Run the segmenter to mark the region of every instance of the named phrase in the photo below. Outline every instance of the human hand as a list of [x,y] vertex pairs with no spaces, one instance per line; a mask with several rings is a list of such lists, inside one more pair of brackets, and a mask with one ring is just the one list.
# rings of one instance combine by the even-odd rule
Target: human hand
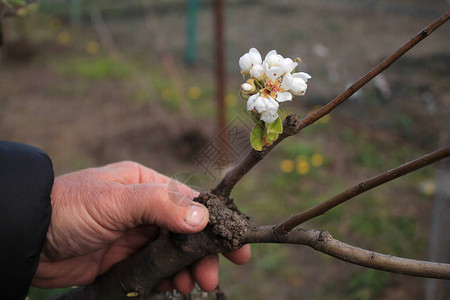
[[[169,191],[168,186],[173,180],[139,164],[131,162],[121,162],[98,168],[87,169],[57,177],[51,193],[52,217],[46,240],[32,284],[37,287],[48,288],[64,287],[89,284],[98,276],[106,272],[114,264],[130,256],[157,237],[161,228],[180,233],[194,233],[200,231],[207,225],[209,216],[207,208],[191,200],[199,194],[184,185],[177,184],[177,193]],[[188,269],[182,270],[172,278],[161,283],[157,289],[164,290],[176,288],[179,292],[187,295],[193,288],[196,281],[204,291],[212,291],[218,284],[218,255],[208,255],[194,264]],[[238,250],[224,254],[229,259],[237,264],[244,264],[250,257],[250,249],[247,245]]]

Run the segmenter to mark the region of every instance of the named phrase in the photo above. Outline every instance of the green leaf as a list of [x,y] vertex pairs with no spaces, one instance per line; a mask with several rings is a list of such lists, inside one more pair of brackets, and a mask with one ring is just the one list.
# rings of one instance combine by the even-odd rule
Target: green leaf
[[283,129],[282,122],[280,117],[279,117],[271,124],[270,125],[268,129],[277,133],[282,133]]
[[278,133],[273,131],[269,131],[269,133],[267,135],[267,143],[268,141],[271,145],[273,142],[274,141],[278,139],[278,137],[279,134]]
[[263,144],[264,126],[264,122],[262,121],[258,121],[253,128],[250,135],[251,143],[252,146],[255,150],[260,151],[262,150]]

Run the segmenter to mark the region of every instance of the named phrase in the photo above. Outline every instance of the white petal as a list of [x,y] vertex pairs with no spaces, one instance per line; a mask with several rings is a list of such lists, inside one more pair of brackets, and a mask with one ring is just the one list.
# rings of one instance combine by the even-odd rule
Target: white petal
[[266,71],[267,76],[272,80],[274,81],[279,78],[282,74],[281,68],[279,67],[274,67],[276,66],[272,67],[267,70]]
[[296,95],[300,95],[304,94],[307,88],[307,84],[305,82],[302,78],[293,78],[292,85],[290,89],[288,90],[290,91],[294,94]]
[[259,52],[256,48],[252,48],[249,50],[249,54],[251,62],[253,65],[258,64],[262,64],[262,60],[261,56]]
[[264,62],[268,64],[271,67],[275,66],[279,66],[280,63],[283,59],[284,58],[275,51],[276,50],[271,50],[266,56]]
[[292,100],[292,94],[289,92],[278,92],[277,95],[276,100],[279,102],[289,101]]
[[285,73],[291,73],[294,68],[299,64],[297,63],[292,61],[292,59],[288,58],[286,58],[282,60],[279,65],[282,69],[282,72]]
[[305,83],[312,77],[308,74],[304,72],[297,72],[299,73],[294,73],[293,76],[295,78],[299,78],[303,79]]
[[289,90],[292,86],[292,84],[293,76],[289,73],[283,77],[281,84],[281,87],[285,90]]
[[264,67],[260,64],[256,65],[254,65],[250,70],[250,76],[256,79],[260,79],[264,77],[265,75],[265,71],[266,71]]
[[250,59],[250,55],[247,53],[246,52],[239,60],[239,65],[242,72],[249,72],[249,71],[252,66]]
[[265,111],[261,114],[260,120],[261,119],[262,120],[266,123],[270,124],[274,122],[278,117],[278,116],[277,112]]
[[248,100],[247,101],[247,110],[250,111],[254,109],[255,108],[255,104],[256,100],[259,96],[259,93],[258,92],[257,94],[250,96]]
[[265,58],[265,60],[266,62],[268,58],[273,55],[277,55],[277,51],[276,50],[272,50],[268,52]]
[[260,113],[267,110],[269,105],[269,101],[268,98],[263,97],[259,97],[255,102],[255,109]]
[[277,111],[279,107],[279,103],[276,101],[270,96],[269,97],[267,103],[267,107],[266,109],[268,110]]

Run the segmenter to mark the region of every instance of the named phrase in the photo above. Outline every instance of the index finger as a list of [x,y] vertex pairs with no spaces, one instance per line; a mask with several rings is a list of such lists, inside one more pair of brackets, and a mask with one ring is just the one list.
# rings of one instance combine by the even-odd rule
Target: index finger
[[192,199],[198,196],[198,192],[172,178],[168,177],[153,170],[138,163],[129,161],[120,162],[111,164],[98,168],[89,169],[93,178],[100,180],[111,182],[115,182],[127,185],[149,183],[168,184],[168,192],[171,199],[176,202],[182,202],[183,199],[188,198]]

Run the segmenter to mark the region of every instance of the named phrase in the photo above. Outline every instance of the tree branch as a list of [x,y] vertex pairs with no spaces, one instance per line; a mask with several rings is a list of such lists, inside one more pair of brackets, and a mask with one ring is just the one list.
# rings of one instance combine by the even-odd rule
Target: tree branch
[[447,11],[446,13],[422,30],[409,41],[401,47],[395,52],[376,66],[329,103],[299,121],[298,115],[289,115],[283,122],[283,131],[272,145],[264,147],[262,151],[258,151],[251,149],[249,154],[237,165],[226,174],[223,179],[216,188],[212,190],[213,194],[224,196],[229,196],[235,184],[250,170],[260,161],[279,143],[287,137],[297,134],[304,128],[310,125],[329,113],[344,102],[367,83],[394,63],[398,59],[424,39],[440,26],[446,22],[450,17],[450,11]]
[[388,171],[354,185],[343,192],[317,205],[295,215],[275,226],[274,233],[279,239],[283,239],[289,231],[301,224],[311,219],[321,215],[340,204],[358,195],[385,183],[407,174],[411,172],[450,156],[450,146],[448,146],[428,154]]
[[288,233],[285,239],[280,241],[273,233],[273,226],[262,226],[253,228],[248,230],[245,239],[245,243],[282,243],[306,245],[316,250],[346,262],[370,268],[396,273],[413,276],[443,279],[450,279],[450,264],[430,262],[403,258],[383,254],[352,246],[335,239],[327,231],[310,230],[306,230],[299,228],[293,230]]

